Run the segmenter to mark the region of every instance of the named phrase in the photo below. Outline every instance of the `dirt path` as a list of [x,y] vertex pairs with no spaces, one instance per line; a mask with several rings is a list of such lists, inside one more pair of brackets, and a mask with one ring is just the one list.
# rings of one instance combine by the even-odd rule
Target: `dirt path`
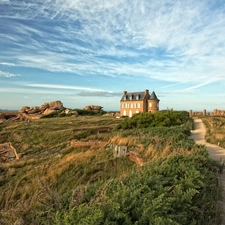
[[[199,144],[205,145],[209,153],[209,155],[212,159],[225,161],[225,149],[216,145],[207,143],[205,140],[206,129],[205,128],[201,119],[194,119],[194,125],[195,129],[192,132],[191,136],[195,141],[198,145]],[[225,173],[222,173],[220,176],[220,182],[223,189],[223,198],[224,200],[218,204],[218,211],[222,218],[217,220],[222,220],[221,225],[225,225]]]

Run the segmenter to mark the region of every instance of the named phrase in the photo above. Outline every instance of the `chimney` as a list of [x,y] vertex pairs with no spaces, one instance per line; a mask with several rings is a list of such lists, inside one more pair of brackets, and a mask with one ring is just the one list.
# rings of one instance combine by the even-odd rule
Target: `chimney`
[[127,94],[127,90],[126,92],[125,90],[123,95],[126,95]]
[[144,91],[145,95],[149,95],[149,90],[147,89]]

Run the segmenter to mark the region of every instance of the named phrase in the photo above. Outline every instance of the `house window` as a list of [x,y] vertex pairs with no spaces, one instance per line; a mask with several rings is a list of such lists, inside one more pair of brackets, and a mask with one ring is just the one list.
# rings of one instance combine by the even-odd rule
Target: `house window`
[[124,114],[122,115],[126,116],[126,110],[124,110]]
[[125,105],[125,108],[127,108],[127,102]]
[[152,107],[152,103],[150,103],[149,105],[150,109]]
[[129,112],[129,117],[132,117],[132,111]]
[[136,98],[136,100],[139,100],[139,97],[141,96],[137,95]]
[[133,104],[131,103],[132,104],[128,104],[128,108],[133,108]]
[[137,111],[136,109],[136,113],[139,113],[138,109]]
[[135,106],[135,108],[140,108],[140,103],[136,103]]
[[133,99],[133,95],[131,95],[130,98],[131,101]]
[[127,98],[126,94],[124,97],[124,100],[128,99]]

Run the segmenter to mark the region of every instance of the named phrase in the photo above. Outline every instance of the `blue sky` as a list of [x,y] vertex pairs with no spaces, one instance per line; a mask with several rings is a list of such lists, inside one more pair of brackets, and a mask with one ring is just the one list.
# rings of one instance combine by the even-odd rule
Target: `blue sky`
[[129,91],[143,91],[148,88],[151,93],[154,89],[160,101],[160,109],[172,108],[176,110],[202,110],[225,109],[225,0],[116,0],[110,1],[104,0],[0,0],[0,109],[20,109],[23,105],[34,106],[39,106],[46,102],[61,100],[66,108],[83,108],[90,104],[103,106],[103,110],[119,110],[119,102],[124,90]]

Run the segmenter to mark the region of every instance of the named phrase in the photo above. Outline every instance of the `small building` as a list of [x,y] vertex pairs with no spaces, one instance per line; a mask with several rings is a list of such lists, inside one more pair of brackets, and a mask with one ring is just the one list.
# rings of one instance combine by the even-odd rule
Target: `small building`
[[124,91],[123,95],[120,101],[120,116],[127,116],[132,117],[134,114],[142,112],[149,112],[153,113],[159,111],[159,101],[160,101],[157,97],[154,91],[153,91],[151,95],[149,94],[149,90],[146,89],[145,91],[141,92],[130,92]]

